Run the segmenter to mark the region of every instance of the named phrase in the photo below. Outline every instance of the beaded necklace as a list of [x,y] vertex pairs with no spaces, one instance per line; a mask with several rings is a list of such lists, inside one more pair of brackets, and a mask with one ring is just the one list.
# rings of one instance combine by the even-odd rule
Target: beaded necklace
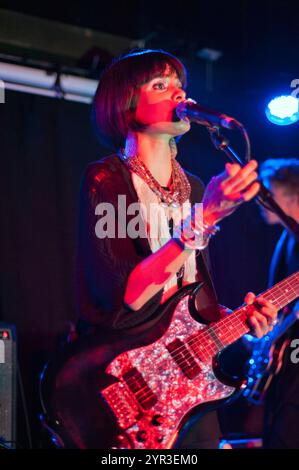
[[137,155],[132,156],[128,156],[122,152],[118,155],[124,161],[131,171],[135,172],[139,176],[146,182],[152,191],[156,194],[159,199],[161,204],[165,206],[180,207],[185,201],[189,200],[191,192],[191,186],[182,168],[174,158],[171,160],[172,166],[172,187],[168,190],[164,189],[153,176],[146,166]]

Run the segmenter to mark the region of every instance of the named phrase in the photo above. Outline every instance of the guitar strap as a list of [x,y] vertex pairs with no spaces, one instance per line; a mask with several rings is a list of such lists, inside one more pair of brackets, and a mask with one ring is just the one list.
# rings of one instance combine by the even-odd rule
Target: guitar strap
[[[177,284],[178,288],[181,288],[183,284],[184,270],[185,272],[184,266],[184,264],[176,274],[177,278]],[[170,235],[173,236],[173,220],[174,219],[170,218],[169,223],[169,227]]]
[[[208,271],[208,259],[207,250],[202,251],[197,251],[197,257],[199,257],[197,264],[199,268],[197,271],[197,281],[204,283],[202,288],[198,291],[196,302],[200,319],[201,319],[208,323],[218,321],[220,318],[220,312],[217,298],[210,274]],[[184,268],[184,264],[176,274],[177,278],[177,285],[179,289],[183,286]],[[172,217],[169,221],[169,228],[171,236],[173,236],[173,221]],[[163,186],[163,188],[167,190],[168,188]]]

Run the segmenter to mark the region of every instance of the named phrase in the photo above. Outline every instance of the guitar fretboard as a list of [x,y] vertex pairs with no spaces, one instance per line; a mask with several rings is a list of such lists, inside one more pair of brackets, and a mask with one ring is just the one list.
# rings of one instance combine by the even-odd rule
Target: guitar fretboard
[[[247,321],[249,311],[255,308],[251,305],[243,305],[226,317],[220,320],[216,323],[206,327],[188,339],[187,343],[196,355],[204,362],[211,359],[215,355],[227,346],[233,343],[244,335],[250,331]],[[299,271],[298,271],[259,295],[257,299],[262,296],[273,303],[278,310],[279,310],[294,300],[299,296]]]

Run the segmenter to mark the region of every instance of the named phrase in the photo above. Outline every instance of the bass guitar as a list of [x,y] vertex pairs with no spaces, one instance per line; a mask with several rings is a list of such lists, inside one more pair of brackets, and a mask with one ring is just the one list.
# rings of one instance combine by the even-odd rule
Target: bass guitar
[[[143,332],[141,326],[125,331],[113,331],[103,330],[98,333],[83,336],[63,348],[54,360],[50,361],[45,368],[40,383],[41,400],[44,412],[43,422],[60,447],[98,449],[167,449],[176,447],[191,415],[204,413],[235,396],[242,386],[227,382],[220,373],[219,362],[221,351],[251,330],[247,323],[247,313],[253,306],[244,305],[215,323],[204,325],[195,319],[195,300],[200,284],[192,283],[182,288],[158,308],[159,321],[152,327]],[[299,271],[261,294],[280,309],[299,296]]]

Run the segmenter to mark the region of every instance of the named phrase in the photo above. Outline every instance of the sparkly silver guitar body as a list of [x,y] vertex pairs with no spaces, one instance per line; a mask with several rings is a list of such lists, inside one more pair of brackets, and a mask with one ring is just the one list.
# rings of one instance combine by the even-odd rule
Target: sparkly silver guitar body
[[[41,397],[44,410],[44,423],[60,447],[90,448],[155,449],[166,449],[178,446],[189,416],[206,412],[235,395],[237,388],[231,384],[225,383],[219,373],[219,353],[250,330],[246,322],[247,310],[254,307],[244,305],[216,323],[205,325],[200,323],[190,314],[194,309],[194,297],[200,285],[195,283],[184,287],[161,306],[160,319],[153,327],[145,330],[138,327],[125,331],[107,331],[85,336],[68,345],[55,359],[46,366],[41,382]],[[299,274],[296,273],[262,294],[280,308],[299,296]]]

